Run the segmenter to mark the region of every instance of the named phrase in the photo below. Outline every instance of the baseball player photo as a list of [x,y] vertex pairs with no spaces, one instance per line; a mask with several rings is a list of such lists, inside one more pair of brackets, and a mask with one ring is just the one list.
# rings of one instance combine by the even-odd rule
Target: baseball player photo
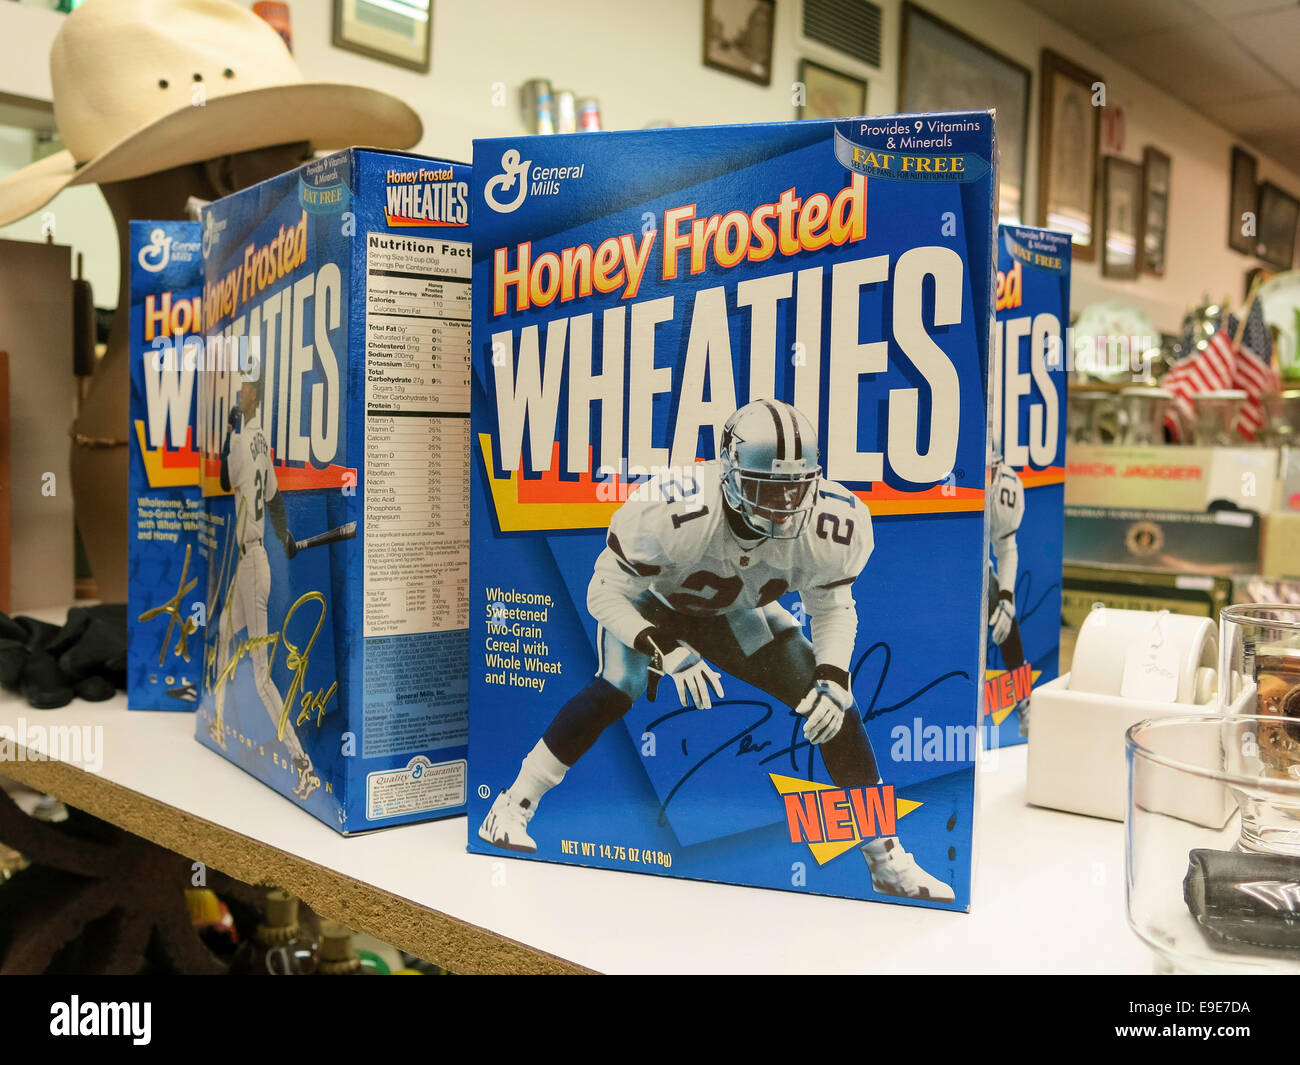
[[[1025,497],[1023,483],[1015,470],[999,457],[994,467],[991,489],[990,544],[992,558],[989,565],[988,618],[991,638],[1000,649],[1005,669],[1012,672],[1026,662],[1016,614],[1015,589],[1018,566],[1017,534],[1025,513]],[[1018,700],[1016,707],[1019,735],[1027,738],[1029,726],[1029,698]]]
[[[874,787],[883,780],[852,691],[850,669],[858,622],[853,586],[874,548],[872,522],[866,506],[841,485],[822,476],[815,428],[805,415],[785,402],[763,399],[739,408],[725,422],[718,459],[660,473],[637,488],[613,517],[588,588],[587,607],[597,625],[598,668],[595,678],[566,702],[526,757],[514,782],[498,795],[478,831],[479,838],[502,849],[531,853],[538,849],[528,830],[543,795],[560,783],[607,727],[619,721],[640,697],[668,684],[683,705],[707,711],[723,697],[725,676],[749,683],[789,706],[803,721],[802,736],[819,749],[833,783],[839,787]],[[876,837],[860,845],[876,894],[952,902],[953,889],[921,868],[896,837]],[[779,598],[796,591],[810,620],[811,640]]]
[[[238,635],[244,632],[256,690],[277,731],[286,705],[271,675],[268,660],[268,604],[271,589],[269,560],[265,543],[266,517],[287,558],[293,559],[299,549],[288,529],[283,501],[278,492],[276,474],[260,416],[261,398],[260,363],[254,359],[255,367],[242,374],[238,400],[229,417],[229,427],[221,453],[220,487],[233,493],[237,558],[221,622],[219,675],[224,673]],[[291,719],[286,719],[282,741],[298,778],[292,794],[305,801],[321,783],[295,731]],[[233,674],[218,692],[210,737],[224,748],[222,705]]]

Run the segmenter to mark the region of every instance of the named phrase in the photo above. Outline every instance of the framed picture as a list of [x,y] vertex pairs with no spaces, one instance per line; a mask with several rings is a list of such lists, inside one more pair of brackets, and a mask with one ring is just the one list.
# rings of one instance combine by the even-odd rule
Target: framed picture
[[1031,71],[912,3],[903,4],[899,73],[899,111],[908,112],[996,109],[998,145],[1001,155],[999,169],[1000,220],[1013,225],[1023,222]]
[[1297,226],[1300,222],[1300,201],[1272,183],[1265,181],[1259,185],[1258,210],[1257,257],[1280,270],[1290,270],[1295,256]]
[[1171,172],[1170,156],[1149,145],[1143,151],[1143,193],[1142,202],[1143,238],[1139,265],[1142,272],[1163,276],[1165,271]]
[[1142,235],[1143,166],[1114,156],[1107,156],[1104,160],[1101,231],[1102,257],[1102,274],[1106,277],[1131,280],[1137,278]]
[[867,83],[860,79],[802,58],[799,67],[799,79],[804,88],[803,102],[797,109],[796,118],[801,119],[835,119],[860,116],[866,113]]
[[1257,161],[1254,156],[1234,145],[1231,156],[1230,198],[1228,225],[1228,246],[1242,254],[1254,256],[1256,252],[1256,239],[1249,233],[1244,216],[1248,213],[1256,214],[1258,209]]
[[333,0],[332,45],[419,72],[429,72],[431,60],[432,0]]
[[1095,257],[1095,204],[1098,165],[1099,109],[1093,105],[1093,85],[1102,79],[1045,48],[1041,57],[1038,213],[1038,225],[1070,233],[1074,243],[1074,258],[1089,261]]
[[771,82],[775,11],[775,0],[704,0],[703,61],[705,65],[766,86]]

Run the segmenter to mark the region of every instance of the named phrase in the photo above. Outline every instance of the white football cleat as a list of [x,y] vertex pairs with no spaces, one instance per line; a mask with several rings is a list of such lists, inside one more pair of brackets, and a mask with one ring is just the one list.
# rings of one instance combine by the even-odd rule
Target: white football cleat
[[903,849],[896,837],[874,839],[861,848],[868,864],[874,889],[877,893],[901,897],[947,902],[954,902],[955,896],[951,887],[921,869],[912,854]]
[[1020,700],[1017,704],[1016,711],[1018,718],[1018,723],[1019,735],[1023,738],[1027,738],[1029,733],[1030,700],[1028,698]]
[[537,843],[528,835],[527,828],[536,808],[525,800],[521,803],[514,802],[505,790],[498,794],[478,831],[479,838],[499,848],[526,853],[536,853]]

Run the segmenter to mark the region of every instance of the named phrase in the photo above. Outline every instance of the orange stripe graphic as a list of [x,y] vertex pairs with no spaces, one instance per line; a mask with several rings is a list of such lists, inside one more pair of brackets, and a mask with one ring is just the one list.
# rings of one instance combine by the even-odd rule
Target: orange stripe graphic
[[[607,528],[614,513],[635,487],[615,478],[597,483],[590,472],[592,449],[588,450],[587,472],[562,477],[559,442],[553,444],[550,470],[522,478],[517,470],[497,478],[490,435],[479,434],[478,440],[499,526],[503,532]],[[908,493],[879,482],[853,493],[868,505],[873,515],[882,516],[980,512],[985,505],[983,489],[943,485]],[[1056,467],[1021,475],[1026,487],[1064,482],[1064,468]]]

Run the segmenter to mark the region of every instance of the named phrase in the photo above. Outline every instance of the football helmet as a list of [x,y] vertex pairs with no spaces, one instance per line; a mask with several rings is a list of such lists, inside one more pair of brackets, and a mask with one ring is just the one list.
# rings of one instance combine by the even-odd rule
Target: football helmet
[[727,505],[740,516],[745,526],[759,536],[776,539],[795,539],[804,532],[816,503],[816,486],[821,474],[815,430],[808,418],[791,405],[778,400],[764,399],[749,403],[733,413],[725,423],[721,443],[722,486]]

